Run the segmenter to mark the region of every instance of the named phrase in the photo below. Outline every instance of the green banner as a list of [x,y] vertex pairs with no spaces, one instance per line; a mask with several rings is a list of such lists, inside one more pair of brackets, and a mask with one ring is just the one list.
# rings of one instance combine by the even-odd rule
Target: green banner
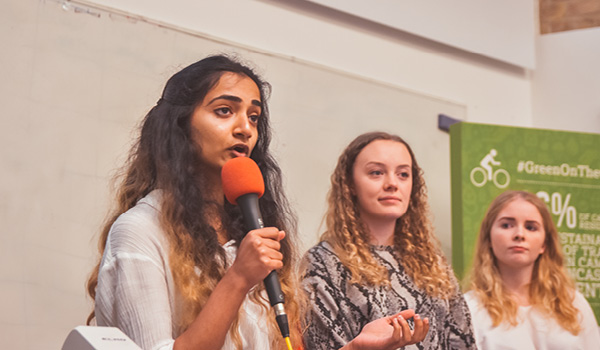
[[594,134],[477,124],[461,122],[450,127],[451,149],[452,219],[452,258],[453,266],[459,278],[463,278],[469,270],[481,221],[489,204],[498,195],[508,189],[531,191],[546,201],[558,229],[568,269],[575,281],[578,289],[588,300],[595,312],[596,319],[600,321],[600,135]]

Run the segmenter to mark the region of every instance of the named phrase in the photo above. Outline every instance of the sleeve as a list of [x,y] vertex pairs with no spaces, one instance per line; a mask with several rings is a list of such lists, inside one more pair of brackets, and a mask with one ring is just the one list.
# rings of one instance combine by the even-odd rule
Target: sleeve
[[334,350],[340,348],[354,338],[351,332],[350,327],[340,307],[340,302],[344,296],[336,286],[334,280],[339,280],[339,276],[331,276],[330,271],[332,259],[326,255],[333,253],[320,246],[311,249],[305,257],[304,262],[306,269],[302,282],[304,289],[308,296],[308,309],[305,315],[305,325],[304,340],[306,349],[317,350]]
[[121,218],[115,222],[111,231],[99,273],[96,301],[96,314],[98,325],[118,327],[143,349],[160,350],[172,349],[173,345],[172,306],[168,283],[170,276],[162,243],[156,226],[135,217],[131,218]]
[[576,296],[574,302],[575,306],[580,310],[582,319],[581,323],[582,329],[581,333],[579,335],[583,343],[585,349],[590,349],[597,348],[598,344],[600,344],[600,327],[599,327],[593,311],[587,300],[585,298],[581,293],[577,291]]
[[468,306],[462,293],[460,292],[449,300],[449,312],[444,323],[446,331],[446,337],[449,345],[449,349],[463,350],[464,349],[477,349],[471,316]]

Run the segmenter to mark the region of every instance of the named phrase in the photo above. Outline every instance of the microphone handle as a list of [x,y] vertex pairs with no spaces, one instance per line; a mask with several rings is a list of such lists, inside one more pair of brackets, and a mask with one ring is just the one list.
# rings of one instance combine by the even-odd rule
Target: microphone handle
[[242,195],[237,198],[237,203],[241,209],[243,218],[244,226],[248,232],[257,229],[264,228],[264,226],[261,213],[260,212],[258,200],[258,195],[255,193],[249,193]]
[[284,304],[284,296],[280,284],[277,273],[274,269],[269,274],[264,280],[265,288],[266,288],[270,303],[275,313],[276,321],[278,325],[283,338],[286,338],[290,336],[289,323],[287,315],[285,311]]
[[280,284],[277,272],[274,270],[269,273],[269,275],[263,280],[265,285],[271,306],[275,308],[275,305],[284,303],[284,296]]
[[[243,219],[246,230],[249,231],[256,229],[263,228],[264,226],[258,203],[258,195],[254,193],[249,193],[238,197],[237,202],[241,209],[243,214]],[[265,285],[271,306],[281,303],[284,303],[284,298],[276,271],[272,270],[264,280]]]
[[[265,288],[267,292],[271,306],[273,307],[276,315],[276,320],[284,338],[289,336],[289,326],[287,316],[284,307],[284,295],[282,291],[277,273],[274,269],[264,280]],[[241,209],[243,216],[244,225],[247,231],[249,231],[265,227],[264,226],[258,203],[258,195],[254,193],[250,193],[237,197],[237,203]]]

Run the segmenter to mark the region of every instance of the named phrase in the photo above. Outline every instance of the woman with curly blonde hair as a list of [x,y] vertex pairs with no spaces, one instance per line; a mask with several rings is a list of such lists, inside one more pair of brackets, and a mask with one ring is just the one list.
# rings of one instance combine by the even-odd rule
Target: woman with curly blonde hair
[[[291,338],[295,348],[300,347],[299,313],[295,295],[298,288],[292,263],[296,260],[294,243],[295,220],[283,195],[280,169],[269,152],[270,131],[267,101],[269,86],[248,67],[228,57],[219,55],[205,58],[184,68],[169,79],[160,98],[143,120],[140,137],[131,152],[117,195],[117,206],[105,224],[99,242],[101,258],[88,281],[88,292],[96,302],[88,323],[95,317],[98,325],[118,327],[144,349],[286,349],[286,344],[277,328],[262,281],[274,269],[278,270],[291,327]],[[265,193],[259,200],[266,228],[245,232],[240,209],[225,202],[221,181],[221,169],[226,161],[235,157],[250,157],[257,163],[265,180]]]
[[[381,132],[373,132],[358,136],[342,153],[332,176],[326,218],[327,228],[319,244],[309,250],[304,260],[303,285],[309,296],[310,307],[305,317],[305,343],[308,349],[396,349],[405,345],[407,349],[473,349],[475,345],[469,313],[452,271],[443,255],[430,223],[426,191],[423,174],[408,144],[400,137]],[[372,322],[380,322],[379,334],[365,337],[365,332],[373,328]],[[401,327],[412,314],[414,327],[412,334]],[[402,310],[409,311],[410,315],[396,314]]]
[[577,291],[563,264],[563,256],[556,228],[546,204],[534,194],[523,191],[506,191],[492,201],[481,224],[470,280],[470,290],[465,296],[474,320],[476,337],[479,348],[484,350],[507,349],[531,350],[538,349],[593,349],[599,346],[600,338],[594,314],[583,295]]

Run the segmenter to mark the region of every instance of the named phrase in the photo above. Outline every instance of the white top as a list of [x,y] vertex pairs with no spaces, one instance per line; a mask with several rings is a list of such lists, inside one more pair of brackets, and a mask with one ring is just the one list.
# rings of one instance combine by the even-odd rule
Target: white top
[[507,350],[511,349],[526,350],[585,350],[600,349],[600,333],[591,307],[581,293],[576,292],[574,304],[580,311],[580,316],[582,331],[576,336],[559,326],[555,319],[544,315],[530,306],[520,306],[518,312],[519,325],[512,327],[505,323],[493,328],[491,318],[472,290],[464,295],[471,312],[478,350]]
[[[174,283],[169,265],[169,244],[159,223],[160,191],[153,191],[141,200],[136,205],[118,218],[111,228],[100,267],[95,302],[96,321],[99,326],[110,326],[119,328],[144,350],[167,350],[173,348],[174,340],[178,335],[176,330],[182,304]],[[248,298],[243,302],[239,330],[244,349],[270,349],[270,340],[266,327],[268,314],[265,309]],[[231,241],[224,245],[230,264],[235,258],[237,249]],[[235,349],[228,332],[223,350]]]

